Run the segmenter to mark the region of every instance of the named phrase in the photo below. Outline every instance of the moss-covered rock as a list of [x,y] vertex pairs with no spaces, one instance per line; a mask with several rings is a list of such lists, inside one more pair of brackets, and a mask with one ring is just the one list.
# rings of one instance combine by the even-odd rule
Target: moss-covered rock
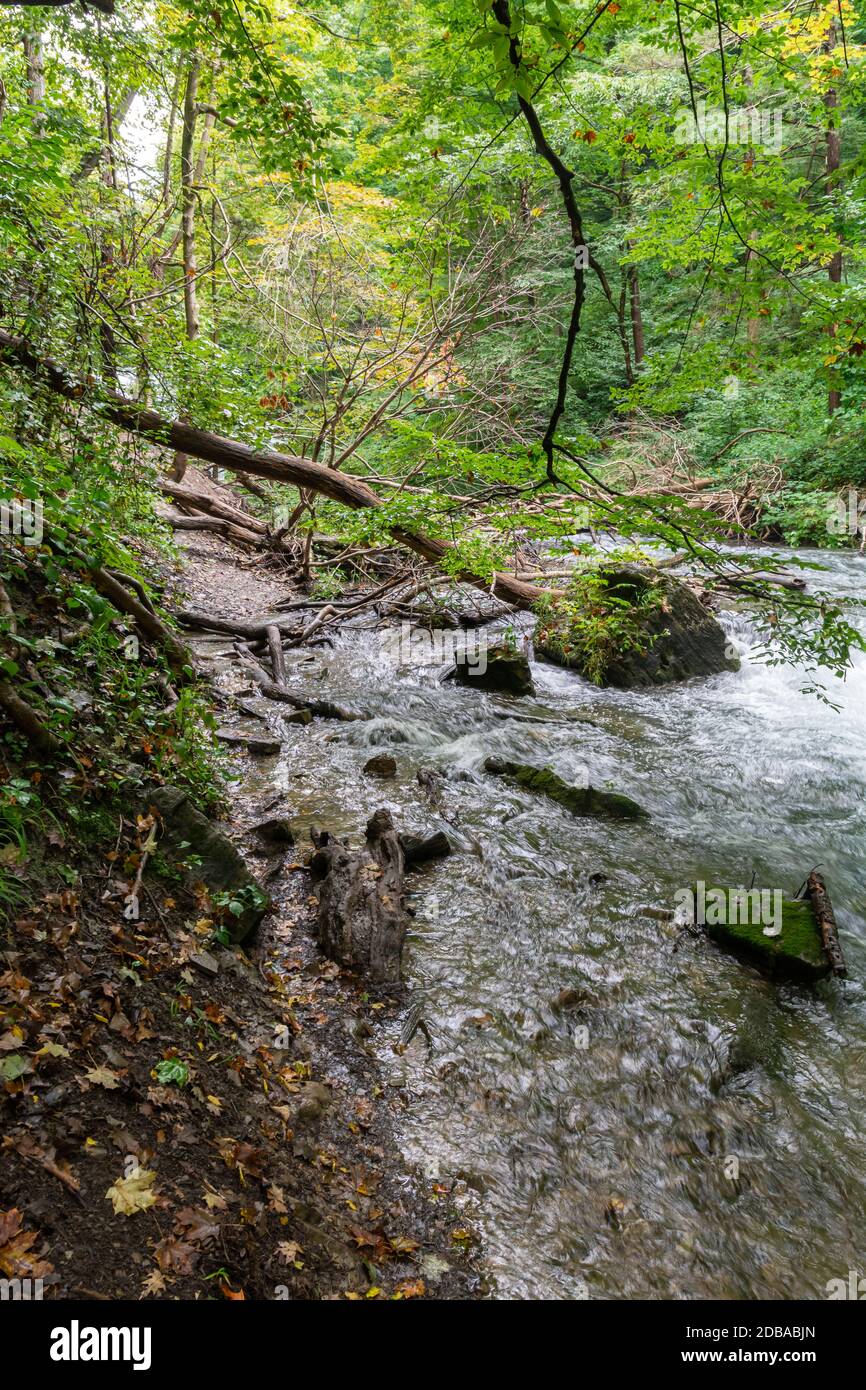
[[238,894],[243,910],[239,915],[233,912],[226,914],[225,924],[233,942],[239,943],[251,934],[260,922],[267,905],[267,897],[247,868],[241,855],[231,840],[193,804],[184,790],[165,785],[148,793],[147,804],[158,811],[164,825],[158,846],[163,853],[182,862],[192,858],[198,861],[188,872],[189,881],[203,882],[211,895]]
[[635,802],[625,795],[598,790],[590,786],[578,787],[567,783],[548,767],[541,768],[496,758],[488,758],[485,762],[485,769],[493,774],[505,776],[523,788],[547,796],[563,805],[574,814],[580,816],[601,816],[631,820],[646,818],[648,813]]
[[[809,901],[777,896],[778,915],[773,922],[755,909],[757,889],[748,894],[744,889],[714,887],[704,889],[705,913],[697,912],[696,920],[718,944],[753,961],[772,975],[807,981],[823,978],[831,972],[831,965],[823,947],[820,929]],[[720,894],[728,905],[726,911],[714,910],[712,905],[721,902]],[[693,893],[692,902],[700,901]],[[727,920],[717,920],[721,915]]]
[[721,626],[686,585],[668,574],[631,564],[611,563],[577,577],[571,593],[558,603],[550,601],[540,614],[534,640],[537,653],[554,662],[576,670],[601,685],[628,688],[661,684],[738,669],[738,661],[726,653],[727,640]]
[[460,651],[455,652],[455,666],[448,676],[461,684],[491,691],[519,696],[535,694],[529,661],[526,653],[505,642],[487,646],[483,661],[479,660],[480,653],[474,652],[470,647],[466,652]]

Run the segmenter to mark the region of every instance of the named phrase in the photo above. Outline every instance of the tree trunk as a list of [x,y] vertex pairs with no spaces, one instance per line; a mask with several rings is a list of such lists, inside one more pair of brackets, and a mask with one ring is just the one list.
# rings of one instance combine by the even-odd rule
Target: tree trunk
[[382,808],[371,817],[366,827],[366,846],[357,852],[326,835],[314,832],[315,853],[311,862],[312,875],[319,880],[318,934],[321,947],[330,958],[362,972],[379,984],[394,985],[400,982],[402,949],[407,923],[403,902],[404,855],[389,812]]
[[[185,329],[187,338],[191,341],[197,338],[200,326],[196,284],[195,219],[195,173],[193,161],[193,152],[197,114],[197,103],[200,60],[194,55],[189,62],[184,98],[181,155],[181,220]],[[186,454],[179,452],[174,457],[171,476],[176,482],[183,479],[188,460]]]
[[45,84],[41,37],[37,29],[31,29],[24,33],[22,41],[26,70],[28,102],[34,109],[33,125],[36,132],[41,133],[44,127],[44,103],[46,91]]
[[628,279],[633,345],[633,358],[635,367],[639,367],[645,357],[645,342],[640,293],[639,275],[637,265],[629,265],[628,270]]
[[[841,132],[837,121],[838,95],[836,88],[830,88],[825,95],[824,102],[827,113],[826,148],[826,192],[831,199],[835,200],[837,196],[837,176],[841,161]],[[840,284],[842,279],[842,252],[840,248],[832,257],[828,267],[828,278],[831,284]],[[836,374],[831,365],[831,383],[828,393],[828,413],[832,415],[841,405],[841,391],[832,379]],[[836,42],[835,22],[830,21],[825,52],[830,53],[835,48]],[[832,324],[829,330],[830,337],[835,338],[837,325]]]

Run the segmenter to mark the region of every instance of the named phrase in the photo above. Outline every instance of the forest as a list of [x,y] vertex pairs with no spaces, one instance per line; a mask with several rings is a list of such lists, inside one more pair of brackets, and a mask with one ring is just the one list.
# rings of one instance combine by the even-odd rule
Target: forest
[[[86,1305],[136,1301],[138,1323],[162,1304],[349,1300],[683,1302],[858,1299],[866,1228],[866,1047],[863,783],[866,772],[866,19],[851,0],[341,0],[11,0],[0,15],[0,1301]],[[52,1348],[51,1359],[113,1359],[93,1328]]]

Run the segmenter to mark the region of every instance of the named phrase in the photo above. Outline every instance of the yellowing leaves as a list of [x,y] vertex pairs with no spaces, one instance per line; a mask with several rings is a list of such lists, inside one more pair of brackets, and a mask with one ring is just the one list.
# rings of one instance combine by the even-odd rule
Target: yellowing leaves
[[146,1170],[138,1168],[130,1177],[119,1179],[106,1191],[106,1198],[112,1201],[115,1214],[129,1216],[155,1205],[157,1198],[152,1190],[157,1174],[152,1170]]
[[119,1088],[119,1081],[118,1074],[105,1067],[94,1067],[87,1071],[84,1079],[94,1085],[98,1085],[110,1090]]

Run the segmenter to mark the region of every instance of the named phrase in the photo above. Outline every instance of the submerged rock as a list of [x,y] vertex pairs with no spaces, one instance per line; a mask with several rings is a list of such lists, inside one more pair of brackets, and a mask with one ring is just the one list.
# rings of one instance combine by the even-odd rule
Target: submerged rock
[[484,767],[489,772],[507,777],[528,790],[546,795],[563,805],[576,816],[605,816],[613,818],[633,820],[647,818],[649,814],[628,796],[596,789],[590,786],[578,787],[568,784],[548,767],[541,768],[496,758],[487,758]]
[[452,846],[446,834],[440,831],[426,837],[409,834],[402,834],[398,836],[404,857],[404,861],[407,868],[436,858],[448,856],[452,853]]
[[[721,626],[686,585],[670,575],[635,565],[611,563],[583,578],[589,589],[581,596],[579,586],[560,609],[550,605],[540,617],[534,637],[535,652],[558,664],[571,668],[600,685],[624,688],[652,686],[738,669],[739,662],[728,654],[727,638]],[[575,614],[569,619],[569,602]],[[594,621],[583,624],[584,616]]]
[[194,857],[199,861],[189,872],[189,880],[204,883],[211,896],[224,893],[242,894],[243,911],[238,915],[227,912],[225,924],[233,942],[239,943],[251,934],[261,921],[267,906],[267,899],[232,841],[195,807],[184,790],[169,786],[153,789],[148,795],[148,805],[156,808],[163,822],[163,832],[159,842],[159,850],[181,861]]
[[221,742],[240,747],[245,747],[252,755],[267,756],[278,754],[281,749],[281,741],[277,738],[255,734],[240,733],[230,729],[217,729],[216,736]]
[[528,657],[526,653],[507,643],[487,645],[487,649],[470,649],[455,652],[455,666],[447,677],[463,685],[495,692],[523,696],[535,693]]

